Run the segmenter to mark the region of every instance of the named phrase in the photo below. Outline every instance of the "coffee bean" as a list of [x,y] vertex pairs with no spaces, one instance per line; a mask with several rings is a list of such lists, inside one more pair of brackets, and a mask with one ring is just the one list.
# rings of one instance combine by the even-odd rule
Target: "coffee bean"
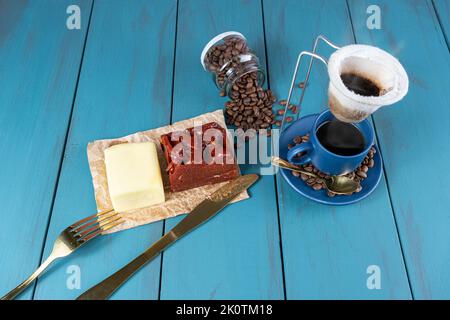
[[360,170],[356,172],[357,175],[362,178],[367,178],[367,175],[364,171]]
[[322,189],[322,184],[321,183],[317,183],[313,185],[313,189],[317,191]]
[[286,117],[285,121],[289,123],[290,122],[292,122],[293,118],[289,116],[287,117]]
[[374,166],[374,160],[372,159],[370,159],[368,163],[368,167],[371,168]]
[[302,172],[301,176],[300,176],[303,181],[305,181],[309,179],[309,176],[303,173]]
[[294,141],[295,144],[299,144],[302,143],[302,137],[298,136],[296,136],[293,141]]
[[305,83],[304,82],[300,82],[298,85],[299,88],[303,89],[305,87]]
[[296,171],[291,171],[293,176],[295,177],[299,177],[300,175],[300,173]]
[[281,106],[285,106],[287,104],[287,100],[280,100],[279,103]]

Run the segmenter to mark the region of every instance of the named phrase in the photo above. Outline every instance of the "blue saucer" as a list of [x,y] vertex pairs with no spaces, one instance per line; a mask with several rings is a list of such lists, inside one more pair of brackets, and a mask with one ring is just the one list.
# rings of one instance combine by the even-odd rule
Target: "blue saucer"
[[[349,196],[343,195],[337,195],[334,197],[328,197],[326,191],[324,190],[315,191],[299,178],[292,175],[291,171],[284,169],[280,170],[283,177],[292,187],[295,190],[302,195],[314,201],[325,204],[334,205],[345,205],[355,203],[369,196],[375,189],[381,180],[382,174],[382,161],[380,153],[377,147],[375,145],[376,152],[374,156],[375,167],[369,169],[367,178],[361,182],[362,189],[359,193],[355,193]],[[281,134],[279,146],[280,146],[279,154],[281,158],[286,159],[288,149],[287,147],[293,140],[297,136],[303,136],[309,132],[318,114],[313,114],[301,118],[292,124]]]

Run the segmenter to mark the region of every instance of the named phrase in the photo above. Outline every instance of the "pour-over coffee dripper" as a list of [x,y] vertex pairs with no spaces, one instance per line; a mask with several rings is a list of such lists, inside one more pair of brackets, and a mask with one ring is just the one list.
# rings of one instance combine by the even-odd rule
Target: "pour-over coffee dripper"
[[[314,59],[317,59],[326,65],[330,79],[328,94],[329,107],[334,116],[341,121],[353,123],[362,121],[382,106],[390,105],[402,99],[407,94],[409,82],[406,72],[397,59],[388,53],[376,47],[367,45],[348,45],[340,48],[320,34],[315,40],[312,52],[302,51],[298,57],[290,87],[281,127],[283,131],[286,112],[291,100],[292,92],[296,82],[297,75],[301,61],[304,56],[310,56],[310,61],[299,102],[298,109],[300,110],[309,79]],[[349,74],[366,79],[378,87],[380,95],[374,96],[367,96],[356,93],[347,87],[342,79],[342,74]],[[329,61],[316,53],[319,40],[323,41],[336,50],[330,57]]]

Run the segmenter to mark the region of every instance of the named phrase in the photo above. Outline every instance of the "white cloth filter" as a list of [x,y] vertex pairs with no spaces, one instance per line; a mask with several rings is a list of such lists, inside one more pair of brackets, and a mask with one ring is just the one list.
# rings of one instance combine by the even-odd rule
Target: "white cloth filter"
[[[328,65],[328,71],[330,79],[328,92],[330,109],[339,120],[347,122],[359,122],[365,119],[382,106],[390,105],[399,101],[405,96],[408,90],[409,82],[406,72],[397,59],[388,53],[376,47],[365,45],[349,45],[338,50],[331,55]],[[341,78],[342,73],[352,73],[370,80],[376,84],[381,90],[380,96],[364,96],[357,94],[346,87]]]

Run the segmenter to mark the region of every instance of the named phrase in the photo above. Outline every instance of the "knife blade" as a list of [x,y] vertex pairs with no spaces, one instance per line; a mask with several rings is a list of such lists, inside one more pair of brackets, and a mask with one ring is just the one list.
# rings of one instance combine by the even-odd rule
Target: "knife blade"
[[254,174],[247,174],[239,177],[229,182],[214,192],[193,209],[188,215],[173,228],[144,252],[122,268],[107,278],[80,295],[76,300],[99,300],[106,299],[113,293],[136,272],[160,253],[183,236],[214,216],[239,194],[251,186],[258,179],[258,175]]

